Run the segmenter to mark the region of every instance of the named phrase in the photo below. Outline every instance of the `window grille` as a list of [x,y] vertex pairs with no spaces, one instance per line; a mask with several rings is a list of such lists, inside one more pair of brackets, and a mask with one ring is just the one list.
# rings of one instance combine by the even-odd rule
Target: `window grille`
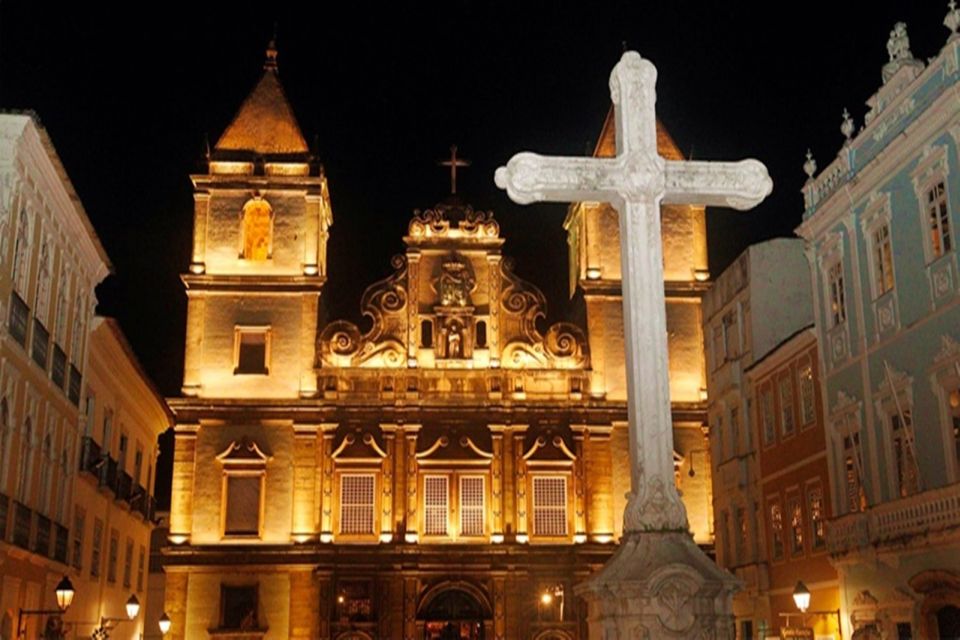
[[424,535],[432,535],[443,536],[448,534],[449,492],[448,478],[444,476],[424,476]]
[[537,536],[567,536],[567,483],[565,477],[555,476],[542,476],[533,478],[533,533]]
[[342,475],[341,480],[340,511],[340,534],[372,534],[374,530],[374,489],[375,479],[373,475]]
[[460,478],[460,534],[464,536],[481,536],[484,532],[484,478],[480,476],[469,476]]
[[225,535],[258,535],[260,528],[261,475],[249,476],[227,475],[226,516],[224,530]]

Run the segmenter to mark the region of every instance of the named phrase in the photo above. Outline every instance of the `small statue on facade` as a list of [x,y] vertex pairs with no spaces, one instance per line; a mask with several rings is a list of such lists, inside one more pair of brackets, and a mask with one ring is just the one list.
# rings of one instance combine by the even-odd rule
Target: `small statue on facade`
[[464,307],[470,305],[470,295],[476,284],[475,278],[470,271],[468,265],[455,255],[442,263],[442,272],[439,278],[439,292],[442,306],[449,307]]

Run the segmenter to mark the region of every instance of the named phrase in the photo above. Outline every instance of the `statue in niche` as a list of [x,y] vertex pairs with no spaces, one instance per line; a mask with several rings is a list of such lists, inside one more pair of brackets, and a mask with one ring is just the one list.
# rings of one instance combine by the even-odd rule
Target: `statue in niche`
[[467,264],[457,256],[453,256],[442,263],[442,271],[439,277],[439,290],[441,307],[465,307],[470,305],[470,294],[475,287],[476,281]]
[[462,326],[458,323],[454,322],[446,328],[446,358],[458,359],[463,357],[463,339]]

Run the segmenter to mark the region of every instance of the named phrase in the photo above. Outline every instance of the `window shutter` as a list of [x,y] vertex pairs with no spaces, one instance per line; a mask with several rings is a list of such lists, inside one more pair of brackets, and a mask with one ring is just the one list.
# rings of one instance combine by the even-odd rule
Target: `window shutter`
[[542,476],[533,478],[533,500],[534,536],[567,536],[567,511],[566,478],[558,476]]

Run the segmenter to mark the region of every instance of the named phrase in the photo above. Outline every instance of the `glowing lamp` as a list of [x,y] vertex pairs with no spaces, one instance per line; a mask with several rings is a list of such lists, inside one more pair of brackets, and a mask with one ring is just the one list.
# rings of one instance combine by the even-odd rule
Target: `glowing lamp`
[[393,533],[381,533],[379,539],[381,543],[388,543],[392,542],[393,537]]
[[523,533],[518,533],[516,536],[516,540],[518,543],[525,544],[527,543],[529,539],[527,534]]
[[417,532],[406,532],[404,538],[405,542],[409,544],[416,544],[419,538]]
[[56,599],[58,608],[62,611],[66,611],[70,606],[75,595],[75,591],[71,582],[65,574],[55,588]]
[[811,596],[809,591],[802,581],[798,581],[792,595],[797,608],[802,612],[806,612],[809,607]]
[[128,619],[132,620],[136,618],[139,612],[140,608],[140,604],[136,596],[132,594],[125,604]]
[[592,267],[586,269],[586,275],[587,279],[592,280],[597,280],[601,278],[601,270],[598,268]]
[[171,627],[172,623],[168,615],[164,612],[161,616],[158,621],[158,625],[162,635],[166,635],[169,631]]
[[700,282],[704,282],[710,279],[710,274],[708,270],[704,269],[694,269],[694,277],[696,281]]
[[950,393],[949,398],[949,403],[951,407],[955,409],[960,407],[960,390],[955,390]]
[[541,596],[541,602],[545,605],[549,605],[552,603],[553,597],[549,592],[544,592]]
[[577,544],[582,544],[586,542],[587,540],[587,535],[584,533],[578,533],[574,535],[574,542]]
[[495,544],[500,544],[504,542],[504,537],[502,533],[495,533],[491,535],[491,542]]

